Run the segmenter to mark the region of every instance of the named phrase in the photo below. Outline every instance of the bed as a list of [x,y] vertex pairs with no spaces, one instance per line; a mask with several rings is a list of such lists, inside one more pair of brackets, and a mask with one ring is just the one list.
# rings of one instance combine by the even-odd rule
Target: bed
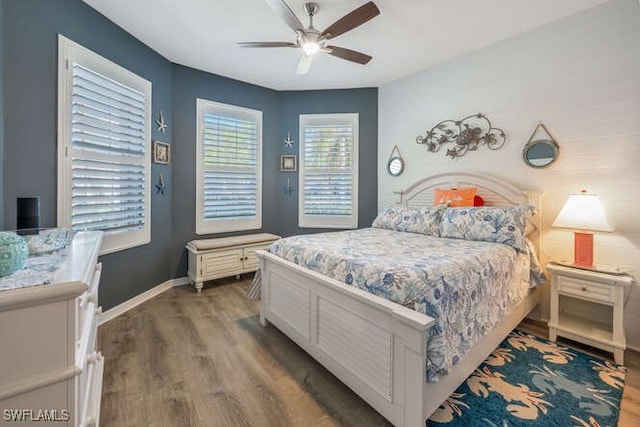
[[[399,292],[393,277],[409,274],[398,272],[370,282],[386,285],[385,290],[347,285],[345,272],[359,263],[355,256],[343,261],[333,259],[327,252],[317,258],[304,255],[305,242],[309,237],[298,236],[272,246],[273,252],[259,252],[262,288],[260,322],[266,326],[270,321],[396,426],[423,426],[425,421],[451,393],[491,352],[508,333],[538,304],[540,292],[527,286],[520,296],[504,303],[507,310],[482,336],[464,337],[443,334],[440,318],[428,309],[419,310],[420,297],[413,291],[423,285],[414,286],[411,292]],[[487,206],[533,205],[540,212],[541,192],[523,192],[507,183],[482,175],[457,173],[437,175],[420,181],[398,194],[400,206],[411,208],[432,206],[434,188],[475,187]],[[457,251],[476,258],[476,251],[489,253],[498,258],[517,252],[498,243],[471,244],[463,240],[457,243]],[[396,246],[407,255],[428,244],[435,244],[435,252],[449,240],[404,233],[409,239]],[[354,245],[366,248],[374,241],[394,238],[398,231],[367,229],[347,233],[357,233],[363,241]],[[416,271],[411,274],[418,284],[418,276],[434,276],[434,270]],[[361,254],[365,259],[376,260],[375,248]],[[515,274],[506,280],[506,286],[523,279]],[[461,352],[440,350],[451,346],[454,341]],[[540,234],[534,231],[535,247],[540,248]],[[540,230],[541,215],[532,218]],[[325,275],[335,270],[342,270],[337,276]],[[325,235],[325,246],[332,240],[338,240]],[[497,290],[488,299],[495,299],[501,291]],[[453,322],[464,322],[464,316],[459,316]],[[354,273],[356,283],[362,273]],[[369,276],[377,274],[375,270],[366,272]],[[383,270],[389,271],[395,266],[385,266]],[[455,311],[438,316],[451,316]],[[392,244],[386,243],[390,253]],[[523,257],[514,256],[514,261]]]

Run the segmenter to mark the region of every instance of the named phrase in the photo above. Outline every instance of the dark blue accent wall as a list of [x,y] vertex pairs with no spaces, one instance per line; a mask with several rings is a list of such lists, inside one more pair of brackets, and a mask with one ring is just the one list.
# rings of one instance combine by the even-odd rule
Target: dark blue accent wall
[[[377,210],[377,109],[378,90],[374,88],[319,91],[288,91],[280,92],[178,65],[173,65],[173,94],[174,144],[173,169],[173,212],[174,244],[173,253],[174,277],[185,277],[187,265],[184,246],[188,241],[200,236],[195,235],[196,99],[200,98],[263,111],[263,227],[261,231],[270,232],[284,236],[323,231],[319,229],[298,229],[298,213],[297,173],[280,172],[280,156],[284,154],[298,154],[299,114],[359,113],[360,134],[359,227],[369,226],[375,217]],[[289,198],[282,189],[288,177],[291,181],[291,185],[296,189]],[[285,148],[284,141],[289,131],[295,142],[292,148]],[[217,235],[213,237],[248,233],[244,231]]]
[[[15,197],[36,195],[41,197],[41,225],[56,226],[57,180],[57,33],[61,34],[152,82],[152,101],[153,121],[162,110],[169,129],[164,135],[153,126],[152,138],[171,143],[171,165],[153,164],[151,173],[152,190],[162,172],[168,188],[164,195],[152,191],[152,240],[150,244],[101,257],[103,272],[99,298],[104,309],[108,309],[172,278],[185,277],[187,269],[185,243],[195,237],[195,224],[196,99],[201,98],[261,110],[263,114],[263,226],[262,231],[285,235],[323,231],[318,229],[298,229],[297,191],[288,198],[281,189],[289,176],[293,187],[297,190],[297,173],[284,173],[279,170],[280,154],[298,154],[298,115],[314,113],[359,113],[360,134],[359,223],[361,227],[369,226],[376,214],[377,182],[377,116],[378,92],[376,88],[321,91],[292,91],[280,92],[171,63],[79,0],[30,0],[10,1],[0,0],[0,34],[4,50],[2,63],[4,86],[0,85],[5,110],[3,159],[4,229],[15,228]],[[285,148],[284,141],[288,131],[296,142],[293,149]]]
[[[184,246],[187,242],[197,237],[195,233],[196,159],[196,100],[199,98],[263,111],[263,195],[272,191],[273,177],[267,165],[274,163],[272,147],[277,143],[279,131],[279,111],[277,91],[178,65],[173,65],[173,116],[174,120],[173,193],[173,226],[174,246],[172,253],[173,277],[185,277],[187,268],[186,253]],[[276,207],[269,197],[263,196],[263,231],[271,231],[267,225],[270,212]],[[219,234],[211,237],[219,237],[236,234],[248,234],[244,232]]]
[[[16,196],[41,196],[41,225],[51,227],[57,225],[57,33],[59,33],[152,82],[152,113],[155,118],[161,109],[171,130],[171,63],[79,0],[21,0],[4,2],[4,18],[3,38],[5,42],[4,71],[5,83],[4,100],[6,113],[4,155],[4,229],[14,229],[16,224]],[[101,257],[104,266],[99,298],[103,307],[109,308],[167,280],[170,275],[168,248],[172,245],[171,226],[171,196],[153,193],[151,214],[152,228],[152,240],[150,244]],[[171,165],[152,165],[152,178],[155,183],[161,171],[167,182],[171,182]],[[154,139],[169,140],[170,136],[157,132],[154,126],[152,135]]]
[[[277,162],[280,155],[289,154],[299,155],[299,114],[359,113],[359,159],[358,228],[370,226],[377,213],[377,172],[378,88],[359,89],[299,91],[286,91],[280,92],[281,137],[276,146]],[[268,224],[270,229],[283,236],[328,231],[327,229],[298,228],[298,172],[278,172],[278,184],[274,193],[269,193],[269,197],[277,201],[277,214],[272,217],[273,222]],[[295,190],[290,197],[285,196],[282,187],[286,185],[287,178],[290,178],[291,185]],[[294,142],[293,148],[285,147],[283,141],[289,131]],[[270,168],[279,171],[279,162]]]

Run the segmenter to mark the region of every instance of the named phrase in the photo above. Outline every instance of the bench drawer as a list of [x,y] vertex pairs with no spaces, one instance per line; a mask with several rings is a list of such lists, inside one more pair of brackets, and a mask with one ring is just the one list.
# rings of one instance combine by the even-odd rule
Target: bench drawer
[[201,276],[204,280],[209,277],[213,278],[230,276],[235,274],[242,269],[242,263],[243,253],[242,249],[230,249],[201,255],[202,259],[201,264]]

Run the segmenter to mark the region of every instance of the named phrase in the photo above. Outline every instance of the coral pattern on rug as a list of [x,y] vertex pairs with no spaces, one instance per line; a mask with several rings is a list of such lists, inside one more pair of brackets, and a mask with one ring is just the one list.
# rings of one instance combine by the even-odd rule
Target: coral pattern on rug
[[514,330],[501,344],[440,407],[426,422],[426,426],[502,426],[616,426],[624,385],[626,368],[520,331]]

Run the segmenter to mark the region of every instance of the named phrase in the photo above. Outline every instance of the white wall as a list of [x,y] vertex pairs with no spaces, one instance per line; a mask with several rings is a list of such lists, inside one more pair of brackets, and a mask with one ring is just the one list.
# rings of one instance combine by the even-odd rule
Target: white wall
[[[451,171],[471,171],[488,173],[501,177],[522,188],[545,190],[544,207],[544,255],[546,259],[572,259],[573,240],[571,231],[550,228],[551,223],[569,194],[585,188],[599,195],[616,227],[616,232],[595,234],[596,262],[627,266],[640,278],[640,6],[637,0],[613,0],[605,4],[429,69],[380,87],[379,96],[379,185],[378,208],[393,204],[396,200],[392,192],[406,187],[424,176]],[[453,160],[445,156],[446,147],[432,154],[414,140],[443,119],[458,119],[477,112],[485,113],[495,126],[507,132],[507,144],[496,152],[483,147],[461,158]],[[522,149],[539,120],[543,122],[560,145],[560,158],[547,169],[531,169],[522,162]],[[631,289],[625,315],[628,345],[640,350],[640,286],[636,283]],[[395,144],[407,162],[403,176],[393,178],[385,173],[385,164]],[[544,318],[548,317],[548,305],[545,305]]]

